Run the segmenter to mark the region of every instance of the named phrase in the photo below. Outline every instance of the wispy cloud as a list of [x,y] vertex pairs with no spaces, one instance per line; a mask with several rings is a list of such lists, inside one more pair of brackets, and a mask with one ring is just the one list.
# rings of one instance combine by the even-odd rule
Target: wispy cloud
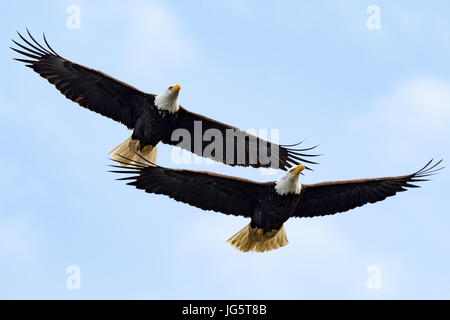
[[355,116],[349,118],[349,124],[356,130],[364,134],[366,152],[374,153],[382,152],[384,160],[392,164],[396,163],[403,168],[406,164],[404,159],[419,159],[424,162],[431,158],[446,158],[448,153],[446,149],[441,147],[446,143],[450,134],[450,82],[437,77],[427,76],[416,76],[403,80],[386,92],[381,94],[370,103],[369,108],[354,112]]
[[368,126],[371,123],[384,128],[396,130],[428,130],[437,133],[443,133],[448,134],[450,125],[450,82],[436,77],[428,76],[418,76],[407,79],[400,83],[390,92],[382,96],[375,101],[373,108],[366,114],[363,123]]

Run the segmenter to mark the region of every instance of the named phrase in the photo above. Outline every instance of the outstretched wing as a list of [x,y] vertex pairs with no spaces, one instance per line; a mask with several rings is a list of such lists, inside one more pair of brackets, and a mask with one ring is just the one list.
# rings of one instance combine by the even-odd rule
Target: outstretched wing
[[[194,153],[199,156],[206,157],[233,166],[244,166],[272,168],[286,170],[294,165],[301,163],[317,164],[306,157],[315,157],[319,155],[308,154],[304,153],[316,147],[300,149],[291,148],[264,140],[237,128],[189,111],[181,107],[173,125],[172,132],[175,133],[177,129],[186,130],[189,135],[188,141],[184,141],[175,134],[170,137],[164,137],[163,142],[171,145],[175,145]],[[221,148],[211,148],[213,144]],[[222,141],[216,141],[218,136]]]
[[252,213],[257,195],[270,185],[247,180],[208,172],[163,168],[163,167],[134,162],[133,167],[128,167],[112,166],[120,169],[111,172],[130,174],[132,175],[117,180],[130,180],[128,184],[144,190],[149,193],[162,194],[177,200],[199,208],[205,210],[210,210],[232,215],[249,217]]
[[15,48],[10,48],[28,58],[26,59],[14,59],[24,63],[52,84],[67,98],[77,103],[81,106],[124,124],[129,128],[133,128],[138,117],[145,108],[153,104],[154,96],[140,91],[133,87],[96,70],[88,68],[65,59],[57,54],[49,45],[44,34],[44,41],[47,48],[37,42],[27,30],[30,41],[18,33],[24,44],[11,40],[21,49]]
[[433,165],[431,160],[421,169],[413,174],[402,176],[369,179],[329,182],[310,185],[304,185],[299,202],[293,216],[298,217],[309,217],[329,215],[350,210],[368,203],[374,203],[394,195],[398,192],[406,191],[409,188],[416,188],[415,182],[427,181],[426,177],[432,175],[444,167],[436,167],[443,161],[441,160]]

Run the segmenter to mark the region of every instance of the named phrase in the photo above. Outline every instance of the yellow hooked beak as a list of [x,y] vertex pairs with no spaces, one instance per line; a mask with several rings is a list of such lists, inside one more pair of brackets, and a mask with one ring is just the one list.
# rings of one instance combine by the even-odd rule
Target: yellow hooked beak
[[169,90],[172,92],[176,92],[181,90],[181,86],[178,84],[175,85],[170,87]]
[[301,164],[300,164],[295,167],[294,168],[292,171],[292,173],[296,175],[301,174],[299,173],[305,169],[305,166]]

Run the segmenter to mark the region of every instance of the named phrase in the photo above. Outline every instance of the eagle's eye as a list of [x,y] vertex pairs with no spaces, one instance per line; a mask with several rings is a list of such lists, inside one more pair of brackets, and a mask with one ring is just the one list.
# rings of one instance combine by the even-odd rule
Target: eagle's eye
[[173,88],[173,86],[171,86],[167,89],[172,90]]

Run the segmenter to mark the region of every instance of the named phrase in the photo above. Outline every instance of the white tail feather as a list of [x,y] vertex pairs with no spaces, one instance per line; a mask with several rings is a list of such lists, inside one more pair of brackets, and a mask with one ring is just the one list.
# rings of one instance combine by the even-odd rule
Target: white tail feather
[[251,228],[250,223],[246,226],[228,240],[232,245],[241,251],[246,252],[252,251],[257,252],[263,252],[268,251],[282,247],[288,244],[288,240],[283,226],[277,230],[273,230],[264,234],[263,229],[259,228]]
[[[139,140],[134,140],[131,136],[121,144],[113,149],[109,153],[114,160],[121,162],[123,166],[131,165],[135,161],[143,163],[143,159],[139,157],[139,155],[154,164],[156,164],[157,158],[157,146],[146,145],[141,150],[141,145]],[[128,159],[133,161],[126,160]]]

